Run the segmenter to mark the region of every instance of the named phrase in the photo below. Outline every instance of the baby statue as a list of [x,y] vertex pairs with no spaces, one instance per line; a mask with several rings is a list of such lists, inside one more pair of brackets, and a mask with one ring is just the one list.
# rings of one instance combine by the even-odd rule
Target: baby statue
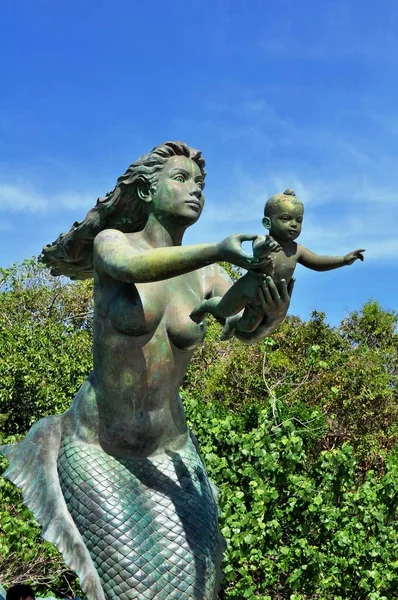
[[[282,280],[289,282],[293,275],[297,263],[317,271],[325,271],[353,264],[357,259],[364,260],[363,249],[357,249],[343,256],[320,256],[294,241],[301,233],[304,209],[302,201],[298,199],[293,189],[287,189],[284,193],[272,196],[266,203],[264,211],[263,226],[269,230],[270,235],[256,237],[252,243],[253,254],[263,266],[260,270],[250,270],[233,285],[222,298],[216,297],[202,301],[189,316],[194,321],[200,324],[207,312],[220,319],[227,319],[221,334],[221,339],[230,339],[235,331],[248,332],[255,330],[264,318],[259,293],[259,287],[264,279],[271,276],[278,289]],[[244,309],[243,314],[237,314]]]

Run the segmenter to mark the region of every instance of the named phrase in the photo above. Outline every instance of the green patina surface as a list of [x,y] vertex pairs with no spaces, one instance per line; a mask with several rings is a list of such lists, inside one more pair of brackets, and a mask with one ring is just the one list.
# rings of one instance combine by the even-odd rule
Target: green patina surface
[[[222,339],[227,339],[233,336],[235,332],[252,332],[259,326],[267,309],[264,298],[269,302],[270,294],[267,289],[260,286],[261,279],[272,280],[281,293],[283,285],[291,281],[297,264],[318,271],[326,271],[353,264],[358,259],[362,261],[364,249],[357,249],[343,256],[324,256],[315,254],[295,241],[301,233],[304,211],[303,203],[296,196],[294,190],[288,189],[284,193],[274,195],[267,201],[264,210],[263,226],[269,230],[269,236],[257,236],[253,241],[253,255],[263,262],[263,268],[249,269],[248,273],[220,299],[204,299],[190,315],[195,322],[201,322],[207,313],[219,318],[228,319],[223,329]],[[243,315],[237,314],[244,309]]]
[[[192,320],[189,315],[206,299],[223,296],[233,285],[217,262],[226,261],[239,267],[262,269],[267,259],[249,256],[242,249],[242,241],[256,239],[255,235],[235,234],[218,243],[181,246],[185,230],[199,219],[204,205],[204,162],[199,152],[180,142],[167,142],[139,158],[118,180],[114,189],[98,201],[84,221],[75,223],[71,230],[43,249],[42,258],[55,275],[63,274],[78,280],[94,276],[94,369],[77,394],[70,409],[58,417],[48,417],[38,422],[20,444],[1,449],[11,463],[5,475],[23,490],[25,501],[43,527],[43,536],[57,546],[76,573],[89,600],[136,599],[158,600],[165,598],[216,600],[219,591],[221,550],[217,521],[217,508],[204,467],[187,427],[178,389],[195,348],[204,340],[205,326]],[[272,279],[260,282],[262,318],[253,331],[240,333],[237,337],[250,344],[271,334],[287,314],[292,286],[276,286]],[[242,295],[242,279],[233,292]]]

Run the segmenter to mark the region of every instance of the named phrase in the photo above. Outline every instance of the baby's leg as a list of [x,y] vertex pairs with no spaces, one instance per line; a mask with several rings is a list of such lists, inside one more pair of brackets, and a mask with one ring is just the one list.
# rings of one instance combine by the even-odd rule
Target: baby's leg
[[217,306],[217,316],[220,318],[227,318],[240,312],[246,305],[248,301],[248,292],[250,292],[252,286],[248,285],[250,281],[247,274],[233,284],[233,285],[224,295],[220,300]]
[[218,306],[221,300],[221,297],[214,297],[212,298],[203,300],[189,315],[192,320],[197,323],[201,323],[204,319],[207,313],[209,313],[218,318]]
[[223,328],[221,335],[222,340],[230,339],[234,334],[235,330],[243,332],[252,332],[259,326],[263,319],[264,315],[260,307],[248,305],[245,309],[242,315],[236,315],[228,318]]
[[237,325],[241,318],[241,315],[236,315],[226,319],[226,321],[221,333],[220,338],[222,341],[227,340],[232,338],[235,332],[236,325]]
[[247,332],[251,332],[255,330],[259,326],[262,321],[264,317],[264,313],[259,306],[255,306],[249,305],[245,309],[238,323],[235,327],[238,331]]
[[245,306],[247,302],[244,294],[247,289],[246,276],[244,276],[235,283],[226,293],[223,297],[216,297],[204,300],[191,312],[190,317],[195,322],[200,323],[205,317],[206,313],[211,313],[214,317],[224,319],[241,311]]

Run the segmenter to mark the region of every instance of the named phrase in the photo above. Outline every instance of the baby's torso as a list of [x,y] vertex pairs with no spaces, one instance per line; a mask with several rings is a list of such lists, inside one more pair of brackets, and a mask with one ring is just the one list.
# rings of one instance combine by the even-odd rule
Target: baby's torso
[[296,243],[293,243],[291,248],[283,248],[278,252],[273,252],[271,255],[273,272],[271,275],[279,289],[280,280],[284,279],[288,283],[292,277],[297,264],[298,256],[298,248]]
[[297,264],[298,256],[298,248],[296,243],[293,243],[291,247],[283,248],[278,252],[271,252],[268,263],[261,273],[254,271],[248,271],[246,276],[248,285],[246,296],[251,305],[260,305],[258,294],[258,287],[262,281],[267,276],[271,276],[279,291],[280,291],[280,283],[283,278],[288,284],[294,273]]

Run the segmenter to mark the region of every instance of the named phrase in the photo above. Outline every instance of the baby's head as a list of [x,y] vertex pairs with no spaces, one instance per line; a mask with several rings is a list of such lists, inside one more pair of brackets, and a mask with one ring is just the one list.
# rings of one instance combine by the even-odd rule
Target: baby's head
[[272,196],[266,203],[264,210],[264,217],[262,221],[265,228],[269,230],[270,235],[278,242],[286,242],[294,240],[300,235],[301,231],[304,209],[302,201],[298,199],[292,189],[288,189],[283,193]]

